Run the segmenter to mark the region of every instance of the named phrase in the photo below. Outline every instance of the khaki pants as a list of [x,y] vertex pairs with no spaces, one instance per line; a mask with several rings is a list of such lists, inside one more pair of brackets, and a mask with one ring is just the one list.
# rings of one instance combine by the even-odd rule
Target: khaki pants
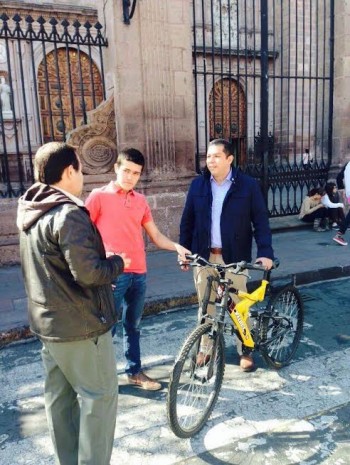
[[[200,309],[201,310],[203,300],[207,283],[207,277],[211,275],[218,276],[217,271],[209,267],[194,267],[194,278]],[[247,284],[247,276],[241,274],[237,275],[230,273],[230,278],[233,282],[233,288],[247,292],[246,282]],[[210,253],[209,262],[220,264],[225,264],[221,254],[214,254]],[[207,308],[207,313],[211,316],[215,316],[215,303],[210,303]],[[242,355],[242,344],[240,340],[236,338],[237,351],[239,355]],[[212,290],[209,298],[210,302],[215,302],[215,289]],[[230,294],[233,301],[236,303],[240,300],[236,294]],[[209,340],[204,337],[201,344],[207,346]],[[207,352],[208,348],[204,351]]]
[[118,387],[115,354],[110,330],[109,331],[102,336],[82,341],[68,342],[51,342],[43,341],[42,358],[46,372],[45,389],[45,405],[49,429],[56,454],[56,460],[59,465],[109,465],[113,444],[116,419]]

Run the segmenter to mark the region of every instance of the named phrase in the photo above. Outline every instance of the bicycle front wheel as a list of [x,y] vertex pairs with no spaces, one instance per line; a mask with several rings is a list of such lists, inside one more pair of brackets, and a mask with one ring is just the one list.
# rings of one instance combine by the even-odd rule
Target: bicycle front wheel
[[210,415],[216,403],[222,384],[225,366],[224,350],[225,346],[223,334],[212,331],[212,323],[207,323],[199,326],[191,333],[185,342],[175,363],[170,379],[167,400],[167,412],[169,425],[175,435],[181,438],[191,437],[202,429]]
[[304,309],[303,302],[299,292],[293,285],[289,285],[278,292],[275,296],[271,298],[266,310],[266,316],[263,317],[261,329],[261,338],[262,342],[260,350],[263,358],[268,365],[276,369],[278,369],[288,364],[293,357],[299,344],[303,329]]

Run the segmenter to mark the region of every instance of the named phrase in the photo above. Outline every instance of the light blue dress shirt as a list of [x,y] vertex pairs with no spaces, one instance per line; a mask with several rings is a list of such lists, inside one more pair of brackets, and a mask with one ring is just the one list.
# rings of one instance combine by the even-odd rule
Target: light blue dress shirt
[[232,170],[230,170],[226,178],[220,186],[215,180],[213,176],[210,177],[213,202],[212,201],[211,230],[211,247],[216,248],[222,248],[221,232],[220,227],[221,215],[223,203],[226,195],[231,186],[232,182]]

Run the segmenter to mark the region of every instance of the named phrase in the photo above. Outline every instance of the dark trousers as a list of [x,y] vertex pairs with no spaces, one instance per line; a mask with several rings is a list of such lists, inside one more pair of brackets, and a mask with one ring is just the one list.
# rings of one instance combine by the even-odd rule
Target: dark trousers
[[113,446],[117,407],[118,389],[115,355],[111,334],[110,330],[103,335],[88,340],[68,342],[43,342],[42,357],[46,373],[45,388],[45,405],[49,429],[56,454],[56,463],[60,465],[109,465]]
[[350,224],[350,209],[346,216],[339,229],[339,233],[342,234],[344,234],[348,228]]
[[345,216],[343,208],[329,208],[328,211],[328,216],[331,222],[340,224],[345,221]]
[[321,208],[317,210],[312,212],[312,213],[305,215],[301,220],[308,223],[312,223],[315,219],[320,218],[318,219],[323,219],[325,218],[327,213],[327,209],[325,208]]

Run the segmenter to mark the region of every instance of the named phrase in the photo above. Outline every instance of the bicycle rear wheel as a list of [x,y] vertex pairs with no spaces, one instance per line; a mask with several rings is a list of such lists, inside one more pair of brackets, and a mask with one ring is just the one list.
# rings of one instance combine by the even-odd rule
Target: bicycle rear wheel
[[[170,377],[167,399],[167,414],[170,427],[176,436],[183,438],[191,437],[203,428],[213,409],[219,394],[223,379],[225,365],[224,350],[225,346],[223,334],[212,332],[212,323],[207,323],[199,326],[190,334],[183,345]],[[203,354],[200,361],[198,356],[199,350]]]
[[276,369],[278,369],[288,364],[293,357],[299,344],[303,329],[304,309],[303,302],[299,292],[293,285],[289,285],[278,292],[269,302],[261,326],[261,344],[260,351],[263,358],[268,365]]

